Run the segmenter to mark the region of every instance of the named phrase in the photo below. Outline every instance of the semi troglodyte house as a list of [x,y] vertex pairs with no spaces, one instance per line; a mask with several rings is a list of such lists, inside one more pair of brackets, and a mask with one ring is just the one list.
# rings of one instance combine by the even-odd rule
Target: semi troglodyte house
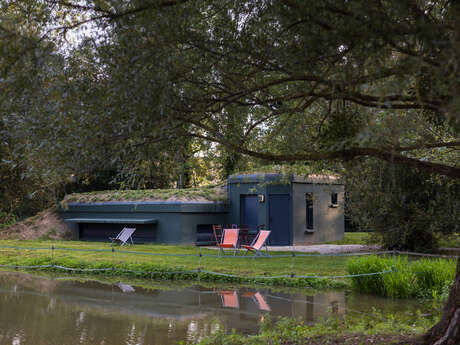
[[212,224],[245,224],[253,234],[261,227],[271,230],[269,245],[297,245],[337,240],[343,239],[344,233],[344,187],[336,176],[312,175],[305,177],[294,175],[287,176],[273,173],[230,175],[226,187],[210,189],[207,193],[188,192],[180,189],[179,195],[162,195],[143,193],[141,197],[129,191],[116,192],[116,198],[107,198],[107,192],[97,192],[70,196],[61,204],[60,212],[65,222],[70,226],[75,239],[83,240],[106,241],[117,234],[123,227],[135,227],[136,231],[133,236],[134,241],[139,243],[152,242],[170,244],[193,244],[204,245],[212,243]]

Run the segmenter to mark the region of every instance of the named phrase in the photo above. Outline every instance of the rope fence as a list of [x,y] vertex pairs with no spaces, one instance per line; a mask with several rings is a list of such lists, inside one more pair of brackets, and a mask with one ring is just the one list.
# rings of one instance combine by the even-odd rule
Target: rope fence
[[[358,252],[354,253],[301,253],[293,251],[289,254],[277,254],[266,256],[221,255],[202,253],[201,246],[199,253],[157,253],[127,250],[117,249],[113,247],[110,249],[91,249],[56,247],[52,244],[51,247],[28,247],[1,245],[0,249],[13,250],[17,250],[16,259],[16,264],[0,264],[0,267],[12,269],[50,269],[74,272],[112,272],[113,275],[116,272],[140,275],[149,275],[153,279],[153,275],[178,274],[196,274],[199,281],[202,274],[240,279],[268,280],[288,278],[309,279],[338,279],[369,276],[385,274],[396,272],[395,263],[397,255],[402,255],[435,258],[457,258],[457,255],[441,255],[399,251],[395,250],[391,251]],[[369,273],[337,275],[309,275],[295,274],[295,259],[305,257],[337,257],[364,256],[367,255],[392,255],[393,259],[393,265],[392,269]],[[274,260],[282,258],[291,258],[290,266],[286,266],[286,270],[289,274],[274,275],[244,276],[235,274],[218,272],[207,270],[202,268],[202,258],[218,258],[223,260],[234,259],[243,259]],[[115,262],[116,255],[133,255],[173,257],[196,257],[198,262],[197,269],[143,271],[127,269],[122,267],[118,267]],[[87,268],[69,267],[56,264],[56,251],[82,252],[93,253],[111,253],[111,267]],[[18,261],[21,251],[50,251],[50,264],[40,265],[21,265]]]

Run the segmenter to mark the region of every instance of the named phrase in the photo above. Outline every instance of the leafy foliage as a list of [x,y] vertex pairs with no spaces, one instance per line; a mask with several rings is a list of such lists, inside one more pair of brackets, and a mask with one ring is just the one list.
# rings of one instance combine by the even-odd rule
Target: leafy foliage
[[381,240],[385,247],[407,249],[414,251],[433,251],[437,249],[439,238],[459,231],[460,203],[458,196],[460,192],[460,185],[457,181],[422,173],[413,169],[393,165],[373,160],[369,160],[354,166],[347,170],[346,184],[349,195],[347,210],[354,222],[367,231],[372,231],[374,236]]

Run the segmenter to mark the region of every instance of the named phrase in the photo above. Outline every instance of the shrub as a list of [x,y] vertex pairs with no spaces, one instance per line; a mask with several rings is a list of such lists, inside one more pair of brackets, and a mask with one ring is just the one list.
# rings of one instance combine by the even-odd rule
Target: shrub
[[16,219],[15,215],[11,213],[1,212],[0,213],[0,230],[16,224]]

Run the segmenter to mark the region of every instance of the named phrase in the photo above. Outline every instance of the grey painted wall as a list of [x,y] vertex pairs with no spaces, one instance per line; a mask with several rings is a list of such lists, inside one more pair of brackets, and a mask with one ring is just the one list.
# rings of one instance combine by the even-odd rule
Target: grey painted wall
[[269,179],[260,179],[252,178],[248,179],[242,178],[231,178],[228,185],[229,191],[229,199],[230,203],[229,210],[229,223],[240,223],[241,211],[240,199],[241,195],[263,195],[265,199],[263,203],[259,203],[258,214],[258,224],[265,224],[268,228],[269,220],[269,195],[280,194],[291,194],[291,188],[289,184],[276,184]]
[[[312,181],[303,182],[301,178],[293,177],[287,181],[278,174],[255,174],[249,175],[232,176],[228,181],[230,206],[229,207],[229,223],[240,223],[240,195],[264,195],[265,203],[259,203],[258,223],[269,225],[269,195],[288,194],[290,198],[290,226],[286,224],[286,231],[289,231],[291,244],[298,245],[312,243],[318,243],[343,239],[344,235],[344,187],[335,180],[319,179],[317,184]],[[305,195],[308,191],[313,193],[314,231],[306,233],[306,206]],[[338,208],[331,208],[331,193],[338,193]]]
[[68,219],[85,218],[102,219],[107,218],[122,219],[126,219],[126,224],[130,224],[130,220],[149,219],[156,219],[158,223],[150,225],[155,234],[155,241],[159,243],[174,244],[193,244],[196,240],[197,225],[202,224],[223,224],[227,222],[227,205],[220,203],[171,203],[165,202],[151,203],[126,202],[122,203],[96,203],[92,204],[74,203],[69,204],[67,208],[61,208],[60,212],[64,220],[71,228],[75,239],[79,239],[79,223],[66,221]]
[[[317,184],[297,183],[293,183],[292,186],[293,193],[292,197],[293,209],[293,244],[296,245],[311,243],[319,243],[327,241],[341,240],[344,236],[344,185],[338,185]],[[313,193],[313,232],[306,232],[306,202],[305,193]],[[338,193],[338,208],[330,208],[331,200],[331,193]]]

